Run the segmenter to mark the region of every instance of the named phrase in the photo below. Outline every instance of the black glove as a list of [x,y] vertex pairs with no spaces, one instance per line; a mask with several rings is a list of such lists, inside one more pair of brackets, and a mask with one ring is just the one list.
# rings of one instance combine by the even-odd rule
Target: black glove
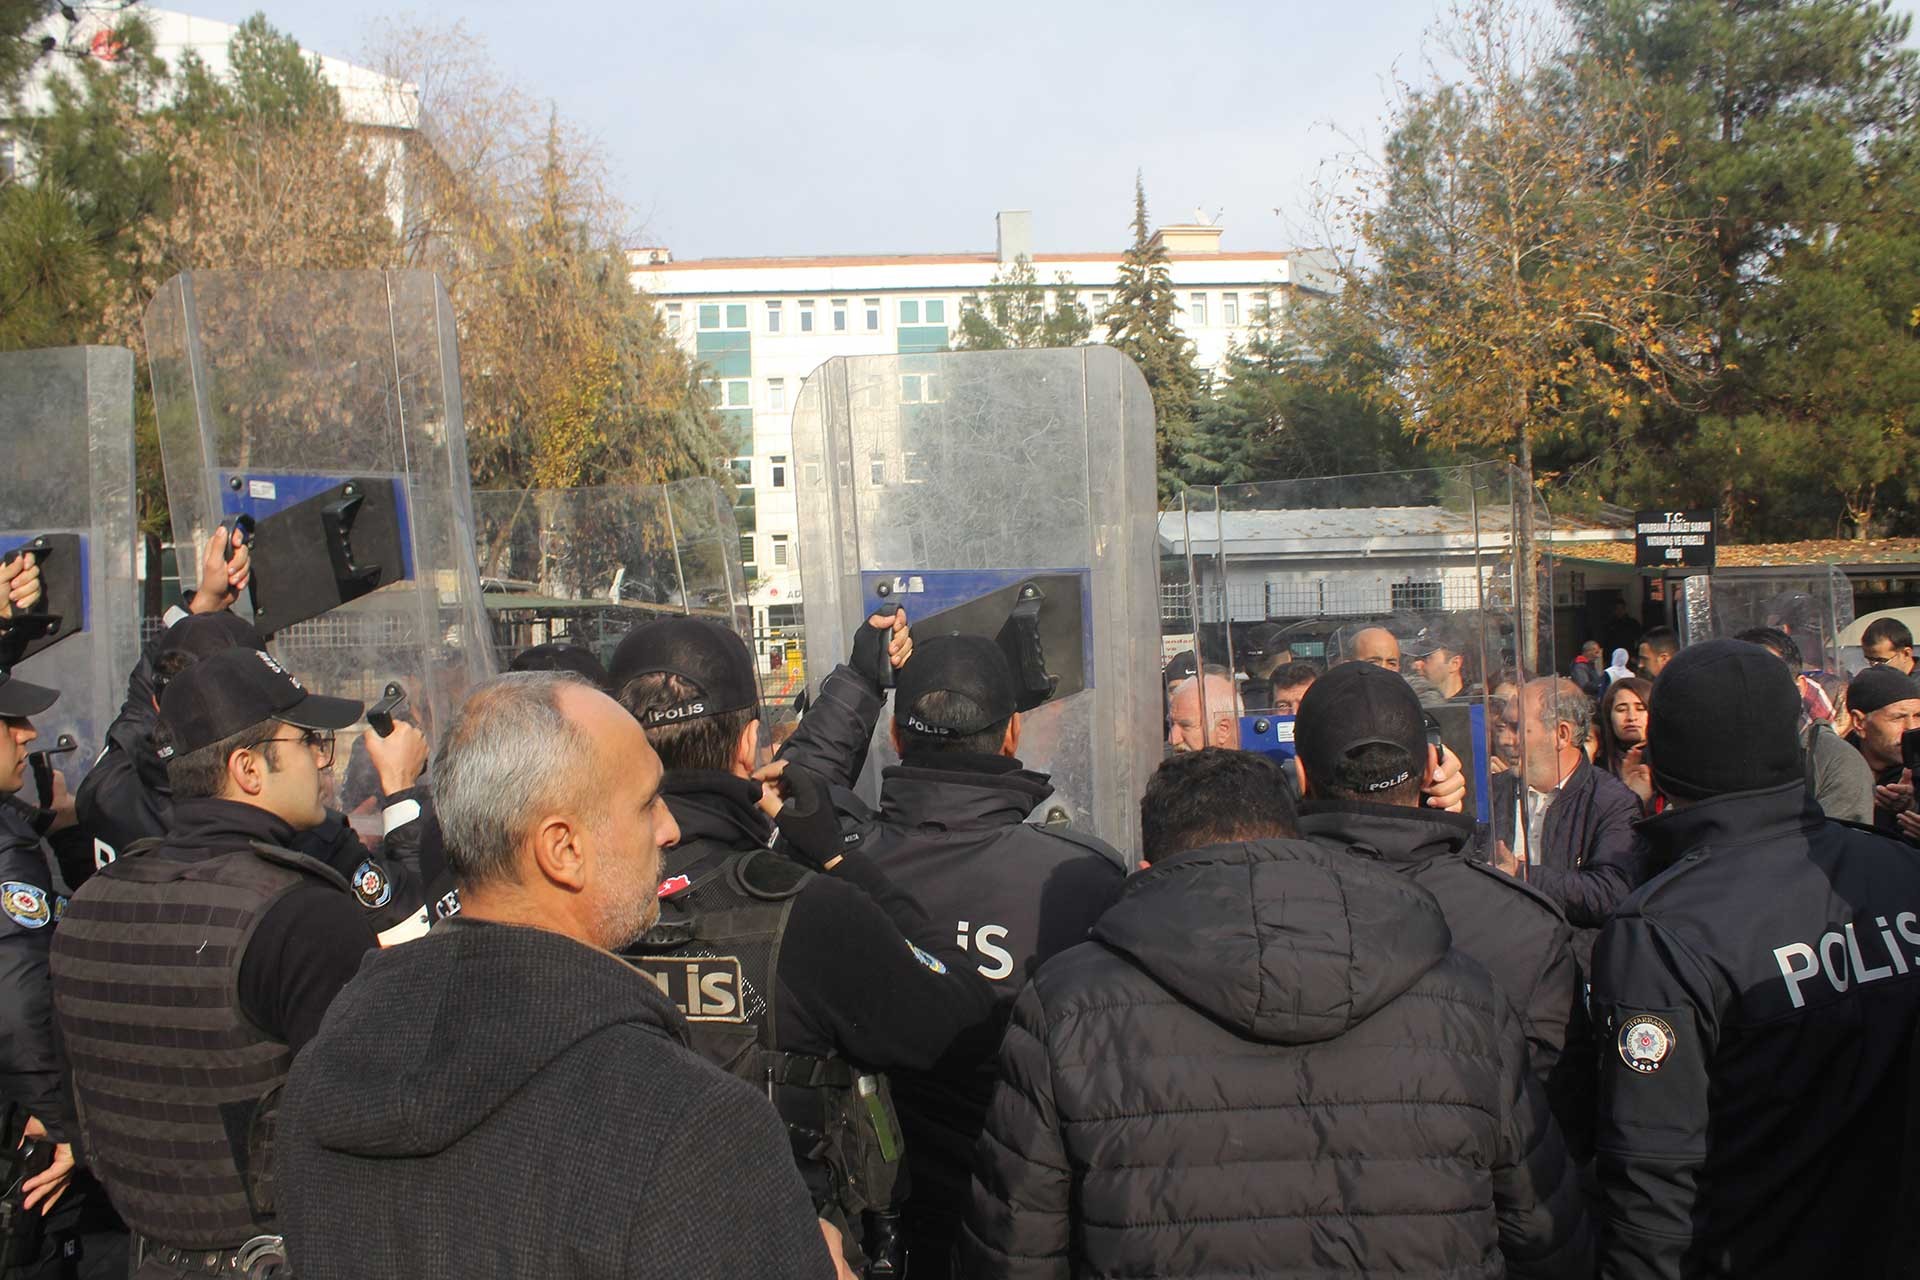
[[[889,647],[894,635],[892,628],[875,628],[869,620],[863,620],[857,632],[848,665],[851,670],[879,689],[884,690],[893,686],[893,669],[889,653]],[[898,605],[886,604],[876,609],[876,613],[890,616],[898,612]]]
[[783,800],[776,823],[789,855],[818,870],[858,846],[862,838],[859,832],[844,832],[827,783],[819,775],[790,763],[779,780]]

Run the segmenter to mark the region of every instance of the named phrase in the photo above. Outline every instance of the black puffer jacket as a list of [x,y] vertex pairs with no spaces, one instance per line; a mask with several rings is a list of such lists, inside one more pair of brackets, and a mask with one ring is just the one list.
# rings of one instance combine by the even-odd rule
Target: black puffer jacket
[[1414,1275],[1571,1277],[1586,1274],[1587,1230],[1567,1153],[1531,1071],[1520,1025],[1482,967],[1451,949],[1448,927],[1432,897],[1408,878],[1306,841],[1266,841],[1189,851],[1134,877],[1087,942],[1050,962],[1020,996],[1002,1054],[1002,1077],[978,1154],[958,1273],[972,1277]]

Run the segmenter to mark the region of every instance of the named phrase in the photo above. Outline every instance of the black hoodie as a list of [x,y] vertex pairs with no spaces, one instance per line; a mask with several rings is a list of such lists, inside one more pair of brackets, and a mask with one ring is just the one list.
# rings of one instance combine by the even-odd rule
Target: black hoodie
[[1587,1231],[1566,1150],[1530,1070],[1521,1026],[1480,965],[1451,949],[1448,927],[1432,897],[1410,879],[1301,840],[1274,840],[1188,851],[1134,877],[1087,943],[1049,962],[1020,998],[1001,1055],[1001,1078],[978,1154],[958,1273],[968,1276],[1322,1275],[1581,1276]]
[[763,1096],[687,1051],[680,1015],[643,977],[613,957],[546,930],[482,923],[460,916],[419,940],[374,955],[337,1000],[319,1035],[297,1058],[284,1096],[277,1158],[278,1196],[293,1269],[304,1280],[486,1280],[537,1276],[550,1280],[832,1277],[833,1267],[782,1127]]

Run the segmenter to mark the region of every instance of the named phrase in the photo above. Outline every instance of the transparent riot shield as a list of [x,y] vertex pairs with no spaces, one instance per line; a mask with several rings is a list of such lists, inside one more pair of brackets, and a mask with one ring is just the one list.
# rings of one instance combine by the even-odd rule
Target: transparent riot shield
[[1467,813],[1511,832],[1500,811],[1519,802],[1514,780],[1526,758],[1525,739],[1534,726],[1515,696],[1530,679],[1553,672],[1548,515],[1515,470],[1500,463],[1460,467],[1187,489],[1160,518],[1163,623],[1204,662],[1200,677],[1183,666],[1169,674],[1168,750],[1233,744],[1290,761],[1297,703],[1315,675],[1345,661],[1370,661],[1405,675],[1428,712],[1430,737],[1454,752],[1468,776]]
[[1843,656],[1842,634],[1854,620],[1854,597],[1849,579],[1834,565],[1819,564],[1790,568],[1718,569],[1682,579],[1680,592],[1679,629],[1682,642],[1689,645],[1706,639],[1733,637],[1754,628],[1772,628],[1787,632],[1801,652],[1803,670],[1842,674],[1848,669]]
[[[815,686],[847,654],[856,627],[883,602],[903,605],[918,636],[955,630],[1001,637],[1026,696],[1020,758],[1030,767],[1051,773],[1057,795],[1037,810],[1037,819],[1060,813],[1124,851],[1137,848],[1137,801],[1158,759],[1161,652],[1153,565],[1154,425],[1149,392],[1137,368],[1111,348],[834,358],[810,376],[797,402],[793,426],[808,676]],[[879,765],[893,759],[883,727],[873,755]],[[863,785],[877,788],[877,765]]]
[[360,271],[260,272],[217,271],[184,273],[162,286],[144,317],[176,548],[187,564],[216,527],[237,523],[252,529],[253,586],[237,607],[270,636],[273,651],[309,688],[374,703],[395,682],[408,698],[404,712],[428,730],[446,720],[472,683],[493,670],[493,656],[480,600],[453,313],[445,291],[431,273]]
[[502,662],[534,645],[563,640],[586,647],[607,664],[628,630],[657,616],[702,616],[733,629],[751,647],[753,636],[731,499],[714,479],[702,477],[665,484],[526,491],[476,491],[473,495],[477,557],[484,600]]
[[37,634],[17,670],[20,678],[60,691],[60,700],[35,722],[41,738],[35,745],[75,789],[101,750],[139,652],[139,601],[133,561],[135,530],[132,354],[123,348],[79,347],[0,354],[0,441],[11,464],[9,478],[0,488],[0,553],[31,551],[41,564],[44,594],[33,618],[17,620]]

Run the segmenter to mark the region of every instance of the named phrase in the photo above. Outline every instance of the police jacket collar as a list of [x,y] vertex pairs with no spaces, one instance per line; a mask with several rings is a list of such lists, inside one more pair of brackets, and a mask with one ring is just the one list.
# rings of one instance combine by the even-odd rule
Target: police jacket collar
[[681,832],[681,845],[719,844],[734,852],[767,846],[773,833],[773,823],[756,807],[762,784],[717,770],[673,770],[663,776],[660,789]]
[[1053,792],[1050,775],[1025,769],[1017,759],[968,753],[914,755],[884,771],[881,798],[882,821],[896,824],[958,830],[1008,826],[1022,821]]
[[1704,847],[1748,844],[1794,832],[1816,832],[1826,820],[1802,779],[1768,789],[1727,794],[1667,811],[1634,824],[1657,852],[1670,860]]
[[1392,865],[1418,865],[1444,858],[1469,856],[1476,836],[1476,823],[1468,816],[1421,807],[1403,807],[1354,800],[1309,798],[1302,806],[1300,824],[1302,835],[1320,844],[1352,848]]
[[290,848],[297,837],[295,829],[281,818],[263,809],[240,802],[213,798],[178,801],[173,805],[171,827],[164,843],[170,851],[211,856],[247,847],[256,841]]

